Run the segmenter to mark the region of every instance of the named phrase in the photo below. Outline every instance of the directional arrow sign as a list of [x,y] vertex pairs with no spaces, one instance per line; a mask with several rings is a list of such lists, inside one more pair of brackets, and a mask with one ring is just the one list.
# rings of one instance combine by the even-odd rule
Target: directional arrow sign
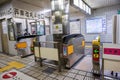
[[96,49],[93,51],[96,53],[100,52]]

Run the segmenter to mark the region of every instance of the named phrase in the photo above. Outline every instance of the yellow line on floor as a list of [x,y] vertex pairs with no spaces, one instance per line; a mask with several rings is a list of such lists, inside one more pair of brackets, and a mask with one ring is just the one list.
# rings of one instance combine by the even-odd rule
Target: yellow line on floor
[[0,72],[2,72],[10,69],[13,68],[19,69],[25,67],[25,65],[19,62],[13,61],[11,62],[10,63],[9,61],[8,66],[6,66],[0,69]]

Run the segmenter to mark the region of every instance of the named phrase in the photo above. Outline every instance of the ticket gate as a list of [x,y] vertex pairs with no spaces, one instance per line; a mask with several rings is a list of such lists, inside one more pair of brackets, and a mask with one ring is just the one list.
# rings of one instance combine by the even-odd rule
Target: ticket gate
[[[36,53],[40,54],[38,53],[43,54],[39,51],[41,51],[40,48],[42,46],[44,46],[46,48],[57,48],[59,50],[59,54],[60,60],[58,60],[58,64],[60,62],[62,66],[62,67],[66,68],[70,68],[80,59],[84,56],[85,41],[83,35],[79,34],[74,34],[70,35],[67,35],[62,38],[62,42],[56,42],[60,45],[56,47],[56,45],[54,44],[51,45],[51,42],[53,43],[57,43],[53,41],[49,41],[44,42],[40,41],[39,42],[35,42],[34,47],[36,48],[37,46],[37,49],[33,49],[36,51],[33,53],[38,54]],[[50,55],[49,57],[52,55],[48,54],[51,52],[49,50],[47,53],[46,51],[46,56]],[[50,63],[54,63],[53,59],[52,61],[53,62],[49,61]],[[35,56],[35,61],[37,61],[37,59]],[[41,57],[41,58],[45,59],[42,57]],[[57,65],[56,62],[55,65]],[[42,44],[43,43],[45,44]],[[42,45],[39,45],[40,44]]]
[[71,34],[73,35],[68,35],[64,36],[62,40],[63,40],[63,63],[64,63],[66,68],[71,68],[78,60],[84,56],[84,50],[85,46],[84,42],[85,42],[84,38],[82,34]]
[[33,40],[34,38],[38,36],[36,35],[31,35],[29,36],[25,36],[17,37],[17,42],[15,46],[15,47],[17,50],[19,56],[21,56],[21,58],[27,57],[28,56],[33,55],[33,53],[31,49],[31,44],[32,46]]
[[99,76],[100,72],[100,38],[97,39],[92,41],[92,49],[93,47],[92,52],[92,56],[93,70],[93,74],[98,74]]

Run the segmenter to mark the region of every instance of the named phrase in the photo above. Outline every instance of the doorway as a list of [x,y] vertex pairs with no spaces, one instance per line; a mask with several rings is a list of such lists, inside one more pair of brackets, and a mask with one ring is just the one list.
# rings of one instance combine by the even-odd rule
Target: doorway
[[6,54],[10,53],[9,52],[8,41],[7,29],[7,25],[5,19],[1,20],[0,21],[0,51]]
[[17,37],[22,36],[22,23],[16,23],[16,36],[19,36]]

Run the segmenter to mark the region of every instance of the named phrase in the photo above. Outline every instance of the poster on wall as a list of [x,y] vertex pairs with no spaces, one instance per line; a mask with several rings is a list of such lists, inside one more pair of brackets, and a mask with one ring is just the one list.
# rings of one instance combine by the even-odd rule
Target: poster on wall
[[53,27],[53,33],[56,34],[62,34],[63,33],[63,29],[62,24],[55,24]]
[[50,26],[46,26],[45,29],[46,35],[49,35],[50,33]]
[[71,21],[70,24],[70,34],[80,34],[80,20],[73,20],[75,21]]
[[45,19],[45,25],[50,25],[50,21],[49,18],[45,18],[44,21]]

